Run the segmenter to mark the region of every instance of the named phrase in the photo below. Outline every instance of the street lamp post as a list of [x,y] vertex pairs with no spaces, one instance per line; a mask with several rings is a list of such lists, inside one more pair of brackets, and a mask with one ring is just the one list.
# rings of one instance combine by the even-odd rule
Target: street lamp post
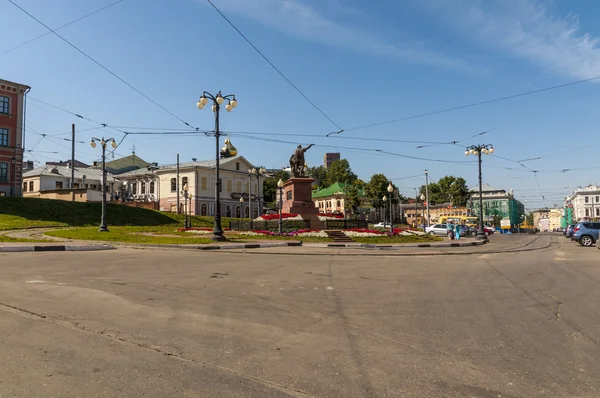
[[92,148],[96,148],[96,141],[99,141],[102,149],[102,210],[101,221],[99,229],[99,232],[108,232],[107,221],[107,214],[106,191],[106,169],[105,165],[106,155],[106,146],[109,141],[113,149],[117,149],[117,144],[114,138],[110,138],[106,139],[104,137],[100,138],[92,137],[90,144]]
[[[253,168],[248,170],[249,178],[249,195],[250,199],[249,206],[249,212],[252,213],[251,202],[251,192],[252,176],[255,176],[257,180],[257,190],[258,212],[259,217],[262,213],[260,198],[261,198],[260,191],[260,178],[266,173],[266,169],[261,167],[259,168]],[[252,218],[252,215],[249,217]]]
[[425,173],[426,181],[425,190],[426,190],[425,194],[425,198],[427,211],[427,215],[426,226],[429,226],[430,224],[430,206],[428,194],[428,171],[426,168]]
[[187,184],[184,184],[182,193],[184,197],[184,229],[188,229],[189,228],[188,219],[188,198],[189,188]]
[[392,209],[392,194],[394,190],[393,186],[392,186],[391,182],[390,182],[387,188],[387,190],[390,195],[389,211],[390,227],[390,232],[393,233],[393,228]]
[[242,222],[243,206],[244,200],[243,196],[241,197],[240,198],[240,211],[239,228],[237,229],[241,230],[242,226]]
[[280,198],[279,203],[280,201],[279,208],[279,234],[282,235],[283,231],[283,220],[282,216],[283,198],[283,188],[284,182],[280,179],[277,184],[279,191]]
[[385,226],[387,214],[387,197],[385,194],[382,198],[383,202],[384,202],[383,211],[383,218],[384,226]]
[[466,148],[465,153],[466,156],[473,155],[478,155],[478,171],[479,193],[479,225],[477,235],[477,239],[487,239],[483,227],[483,211],[482,188],[482,161],[481,154],[492,154],[495,150],[491,144],[484,144],[480,145],[472,145]]
[[217,240],[223,240],[223,230],[221,224],[220,193],[221,186],[220,177],[220,168],[219,137],[220,139],[219,120],[220,107],[226,99],[228,102],[225,108],[229,112],[238,105],[235,95],[232,94],[223,96],[219,90],[216,96],[204,91],[197,104],[198,109],[202,109],[207,104],[209,99],[213,102],[212,109],[215,114],[215,130],[214,135],[216,139],[216,163],[215,167],[216,171],[216,176],[215,209],[213,233],[210,239]]
[[[420,199],[422,201],[424,201],[426,198],[424,194],[421,194]],[[426,223],[428,222],[425,220],[425,216],[424,218],[424,223],[423,223],[426,227],[427,225]],[[427,206],[427,203],[426,204]]]
[[418,193],[416,188],[412,188],[415,190],[415,212],[414,217],[415,229],[417,226],[417,207],[419,198],[418,197]]

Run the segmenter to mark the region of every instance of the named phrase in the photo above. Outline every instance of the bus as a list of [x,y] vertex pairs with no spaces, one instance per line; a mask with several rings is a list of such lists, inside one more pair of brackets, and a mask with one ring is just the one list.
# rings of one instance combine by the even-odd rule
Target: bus
[[478,217],[474,216],[441,216],[438,223],[445,224],[449,221],[451,221],[454,223],[463,224],[472,227],[477,227],[478,225]]

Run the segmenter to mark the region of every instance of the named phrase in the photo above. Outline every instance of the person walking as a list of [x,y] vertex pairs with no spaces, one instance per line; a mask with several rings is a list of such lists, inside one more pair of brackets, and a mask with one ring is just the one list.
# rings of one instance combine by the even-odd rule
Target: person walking
[[461,238],[460,237],[461,228],[460,224],[457,223],[455,227],[455,235],[457,240]]
[[452,222],[450,221],[448,221],[447,226],[447,233],[449,240],[453,240],[454,238],[454,227]]

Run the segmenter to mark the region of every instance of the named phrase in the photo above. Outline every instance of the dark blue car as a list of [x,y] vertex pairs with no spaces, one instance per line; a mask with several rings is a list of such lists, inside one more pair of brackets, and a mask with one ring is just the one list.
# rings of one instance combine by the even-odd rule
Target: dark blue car
[[575,226],[573,234],[571,236],[571,240],[579,242],[581,246],[590,247],[598,241],[600,233],[600,222],[580,222]]

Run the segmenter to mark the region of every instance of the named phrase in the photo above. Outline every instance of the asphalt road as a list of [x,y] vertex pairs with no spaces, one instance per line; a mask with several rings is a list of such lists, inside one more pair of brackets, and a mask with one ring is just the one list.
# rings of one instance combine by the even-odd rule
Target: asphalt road
[[0,397],[168,397],[308,397],[600,397],[600,250],[584,248],[561,237],[543,237],[554,241],[550,248],[514,253],[402,257],[362,251],[347,255],[309,255],[261,252],[203,252],[124,249],[106,252],[22,253],[0,255]]

